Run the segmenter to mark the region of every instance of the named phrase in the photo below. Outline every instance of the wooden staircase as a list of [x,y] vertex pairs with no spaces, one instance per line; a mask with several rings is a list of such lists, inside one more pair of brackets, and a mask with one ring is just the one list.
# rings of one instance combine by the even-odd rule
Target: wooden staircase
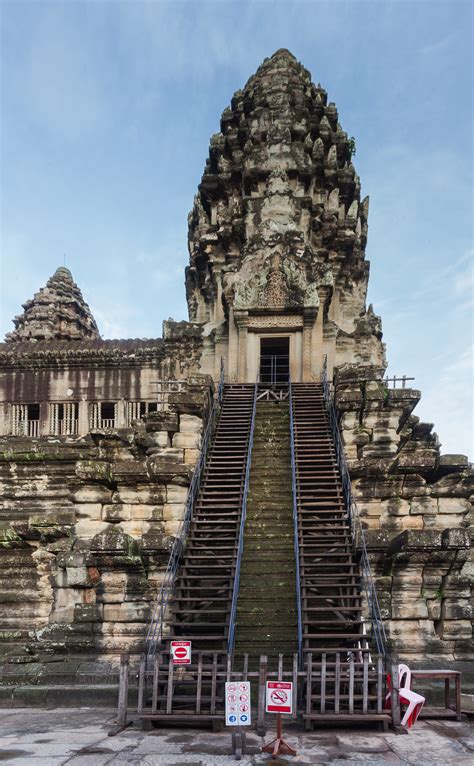
[[372,720],[386,725],[388,718],[381,710],[382,660],[373,663],[364,627],[360,572],[354,551],[350,521],[344,498],[341,478],[322,384],[292,384],[292,397],[299,548],[303,654],[307,674],[305,722],[308,728],[317,720]]
[[242,511],[243,495],[253,408],[254,385],[226,385],[224,391],[221,412],[207,460],[202,481],[196,500],[187,543],[176,579],[171,606],[170,639],[192,640],[192,651],[226,652],[236,563],[239,530]]
[[367,648],[367,642],[363,635],[362,608],[358,564],[354,556],[349,518],[345,506],[342,489],[322,386],[318,384],[293,384],[292,391],[294,422],[297,505],[299,525],[300,571],[303,623],[303,652],[333,652]]

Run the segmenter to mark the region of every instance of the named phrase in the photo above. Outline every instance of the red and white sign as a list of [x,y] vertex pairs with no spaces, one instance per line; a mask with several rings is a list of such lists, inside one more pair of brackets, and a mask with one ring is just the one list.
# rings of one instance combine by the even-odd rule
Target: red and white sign
[[272,713],[292,714],[292,702],[293,686],[292,682],[275,681],[267,681],[266,686],[266,712]]
[[171,649],[172,661],[174,665],[187,665],[191,664],[191,641],[171,641]]

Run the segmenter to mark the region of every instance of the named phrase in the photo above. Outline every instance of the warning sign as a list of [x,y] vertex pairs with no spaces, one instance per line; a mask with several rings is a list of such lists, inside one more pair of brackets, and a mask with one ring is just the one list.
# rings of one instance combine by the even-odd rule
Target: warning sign
[[287,682],[279,681],[275,682],[271,681],[267,681],[266,686],[266,712],[271,713],[292,714],[292,700],[293,686],[292,682]]
[[191,664],[191,641],[171,641],[171,653],[173,665],[187,665]]
[[226,721],[226,725],[232,726],[236,726],[240,725],[245,726],[251,725],[250,688],[250,682],[241,682],[229,682],[225,684]]

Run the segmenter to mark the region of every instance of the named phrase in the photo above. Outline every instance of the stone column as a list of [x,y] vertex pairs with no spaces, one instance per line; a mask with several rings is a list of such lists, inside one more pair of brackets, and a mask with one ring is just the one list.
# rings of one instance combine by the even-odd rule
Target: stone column
[[225,372],[226,374],[226,379],[230,382],[236,382],[237,378],[238,361],[238,334],[236,328],[236,323],[234,317],[234,312],[231,305],[229,308],[229,331],[228,348],[226,368]]
[[311,362],[312,340],[313,327],[314,327],[318,311],[317,307],[305,307],[303,313],[303,382],[307,382],[312,380],[312,366]]
[[78,414],[78,435],[86,435],[89,431],[88,405],[88,402],[84,400],[79,401]]
[[234,316],[238,331],[238,357],[237,380],[242,383],[247,382],[247,351],[248,329],[248,311],[235,311]]
[[312,353],[311,366],[313,377],[319,379],[323,367],[324,347],[324,339],[323,335],[324,327],[324,314],[326,302],[330,291],[329,287],[325,286],[318,288],[319,306],[316,320],[312,334]]

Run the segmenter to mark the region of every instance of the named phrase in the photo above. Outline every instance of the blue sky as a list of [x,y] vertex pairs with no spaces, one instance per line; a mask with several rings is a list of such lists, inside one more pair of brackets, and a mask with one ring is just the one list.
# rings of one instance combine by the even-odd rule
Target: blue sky
[[416,414],[435,425],[445,452],[472,453],[473,267],[472,218],[472,2],[461,0],[338,1],[300,0],[178,0],[155,2],[102,0],[53,2],[1,1],[2,39],[1,74],[1,205],[2,335],[12,327],[11,319],[64,259],[92,308],[104,337],[157,337],[164,318],[187,318],[182,275],[187,259],[187,217],[204,166],[211,134],[218,131],[220,114],[264,58],[280,47],[290,48],[337,104],[342,127],[357,140],[355,163],[362,182],[362,193],[371,195],[367,256],[372,261],[369,299],[382,316],[390,373],[412,375],[424,394]]

